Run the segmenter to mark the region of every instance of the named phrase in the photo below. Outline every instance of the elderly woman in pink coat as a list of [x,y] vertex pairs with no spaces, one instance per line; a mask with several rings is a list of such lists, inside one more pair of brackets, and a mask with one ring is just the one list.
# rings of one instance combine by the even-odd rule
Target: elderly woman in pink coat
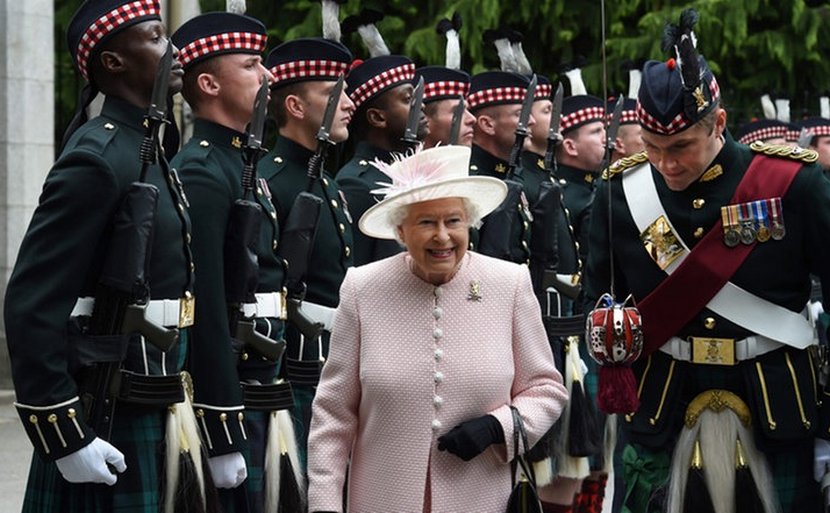
[[467,176],[470,148],[448,146],[425,150],[388,165],[376,163],[393,181],[382,192],[386,198],[368,210],[360,220],[360,230],[373,237],[396,238],[406,247],[406,252],[349,271],[342,285],[332,333],[330,351],[315,398],[308,446],[309,510],[313,512],[341,512],[345,485],[349,513],[504,513],[512,486],[509,462],[514,458],[512,406],[521,415],[531,446],[554,424],[568,396],[554,365],[527,268],[468,251],[469,228],[504,201],[506,186],[496,178]]

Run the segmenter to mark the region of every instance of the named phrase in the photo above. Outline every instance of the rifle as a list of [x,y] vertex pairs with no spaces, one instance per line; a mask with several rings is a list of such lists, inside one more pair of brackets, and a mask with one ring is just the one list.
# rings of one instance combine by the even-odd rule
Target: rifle
[[410,149],[414,149],[418,146],[420,142],[417,137],[418,129],[422,112],[424,88],[425,88],[423,76],[420,76],[418,83],[415,88],[410,103],[407,123],[402,142]]
[[466,107],[466,102],[463,96],[459,96],[459,102],[453,110],[453,115],[452,117],[450,134],[448,144],[453,145],[457,145],[460,134],[460,129]]
[[508,166],[507,179],[511,179],[515,171],[519,166],[521,154],[525,140],[528,134],[528,124],[532,108],[535,98],[535,93],[537,86],[537,76],[534,74],[526,91],[523,101],[519,119],[515,132],[515,139],[508,162]]
[[97,362],[90,371],[82,398],[84,403],[87,422],[103,440],[110,437],[112,411],[115,405],[116,376],[121,366],[130,334],[138,333],[162,351],[168,351],[178,340],[178,329],[161,327],[147,318],[146,311],[150,298],[148,277],[159,192],[157,187],[144,181],[150,165],[157,162],[159,150],[158,130],[166,122],[168,82],[172,65],[172,44],[168,43],[167,50],[161,59],[157,70],[149,109],[145,117],[145,133],[138,153],[142,164],[138,181],[132,183],[126,192],[113,218],[111,240],[96,288],[95,299],[88,327],[88,334],[97,336],[123,335],[120,360]]
[[255,317],[245,318],[242,310],[245,303],[256,302],[255,294],[257,289],[259,269],[256,249],[261,227],[262,208],[253,198],[253,189],[256,173],[256,163],[263,152],[262,143],[269,85],[267,80],[263,77],[254,105],[252,118],[246,136],[246,142],[242,149],[243,170],[241,180],[243,191],[243,197],[235,201],[230,210],[223,251],[224,257],[224,280],[230,332],[235,339],[270,361],[276,362],[280,359],[285,347],[284,341],[276,341],[255,331]]
[[329,96],[321,125],[316,136],[317,146],[315,153],[308,161],[308,186],[306,191],[299,194],[295,200],[287,217],[281,236],[282,242],[278,255],[289,263],[286,274],[286,285],[289,295],[287,302],[289,321],[297,327],[306,339],[313,340],[320,336],[323,328],[322,324],[311,319],[302,311],[302,303],[307,289],[303,280],[307,270],[315,239],[324,200],[311,192],[315,183],[322,178],[325,151],[335,144],[331,139],[330,133],[338,103],[344,87],[345,78],[341,73]]
[[556,168],[555,151],[563,139],[560,132],[560,123],[563,95],[563,88],[560,82],[554,96],[551,116],[547,139],[547,146],[544,158],[545,168],[548,173],[548,179],[541,182],[538,200],[531,208],[534,219],[530,248],[531,253],[529,269],[531,274],[534,290],[539,297],[545,297],[545,293],[550,286],[570,297],[573,291],[566,293],[559,289],[560,282],[556,278],[559,261],[559,250],[558,229],[562,210],[561,188],[554,178],[554,173]]

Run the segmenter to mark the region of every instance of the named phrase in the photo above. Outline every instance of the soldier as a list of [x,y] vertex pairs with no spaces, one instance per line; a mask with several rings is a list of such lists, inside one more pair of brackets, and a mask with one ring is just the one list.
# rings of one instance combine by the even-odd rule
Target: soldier
[[[208,453],[212,476],[220,492],[225,511],[246,510],[236,504],[247,502],[251,511],[262,511],[266,495],[263,476],[269,413],[284,406],[287,392],[282,384],[276,383],[279,366],[278,358],[270,354],[268,340],[258,350],[240,333],[238,304],[235,310],[228,304],[229,288],[237,288],[236,280],[245,281],[228,266],[238,258],[224,250],[236,229],[232,223],[235,201],[251,198],[260,208],[259,233],[254,233],[259,273],[254,308],[245,317],[254,317],[257,330],[271,338],[272,344],[282,344],[285,297],[282,293],[284,272],[283,263],[274,253],[280,232],[266,186],[260,178],[250,192],[243,189],[243,143],[248,144],[245,128],[252,118],[255,100],[262,81],[272,81],[272,77],[262,63],[261,54],[267,42],[266,28],[258,20],[236,13],[214,12],[195,17],[180,27],[171,38],[180,48],[185,71],[183,93],[195,116],[193,136],[172,162],[180,171],[188,194],[193,222],[194,259],[199,272],[197,287],[202,299],[196,315],[200,327],[195,329],[189,365],[194,378],[194,405]],[[256,162],[260,156],[254,148],[251,158]],[[263,101],[261,115],[264,122],[266,105]],[[230,491],[242,483],[248,476],[246,486]],[[292,403],[289,391],[286,402]]]
[[[630,511],[701,511],[732,510],[736,502],[756,511],[819,511],[818,486],[812,473],[815,437],[828,433],[819,419],[815,363],[809,347],[815,340],[810,321],[801,314],[810,292],[810,271],[821,277],[827,291],[830,253],[824,239],[830,228],[830,184],[815,162],[815,152],[754,143],[751,148],[737,144],[726,130],[727,113],[721,106],[718,82],[694,47],[695,11],[686,10],[678,26],[669,26],[665,51],[675,47],[679,58],[645,64],[637,109],[647,151],[613,165],[599,188],[590,227],[591,250],[586,271],[586,306],[611,289],[621,299],[631,294],[643,318],[642,330],[642,353],[632,365],[635,381],[611,391],[612,382],[600,380],[599,398],[608,410],[627,413],[621,421],[629,442],[623,453],[627,483],[637,483],[627,500]],[[618,361],[638,356],[620,340],[613,357]],[[592,352],[604,363],[603,346],[592,328]],[[668,490],[668,506],[658,499],[660,489]],[[607,369],[622,377],[626,368]],[[607,250],[613,241],[613,261]]]
[[571,84],[571,95],[563,100],[561,127],[563,140],[557,151],[557,175],[563,187],[565,205],[569,210],[570,217],[579,245],[580,257],[584,262],[588,252],[587,235],[592,200],[594,196],[595,180],[599,175],[605,152],[605,110],[603,102],[599,98],[587,94],[581,75],[581,70],[577,68],[565,73]]
[[[637,102],[636,97],[640,84],[642,71],[638,69],[629,69],[629,86],[628,93],[624,100],[622,113],[615,143],[614,150],[611,156],[610,162],[614,162],[618,159],[638,153],[644,149],[641,137],[641,128],[637,120],[636,109]],[[611,114],[609,111],[608,115],[610,120]]]
[[[289,270],[306,269],[304,274],[296,278],[304,283],[306,288],[302,304],[312,321],[321,323],[324,331],[313,339],[294,322],[289,323],[286,331],[287,349],[285,374],[294,389],[296,414],[295,418],[303,463],[313,399],[322,365],[328,354],[328,344],[333,312],[339,302],[339,288],[348,268],[353,265],[355,243],[352,230],[353,217],[343,193],[330,175],[321,168],[312,170],[314,178],[309,177],[310,162],[316,151],[328,149],[317,139],[329,101],[339,76],[346,73],[352,60],[352,53],[339,42],[321,38],[304,38],[283,43],[269,53],[266,64],[274,76],[271,107],[279,132],[275,148],[260,161],[260,171],[272,192],[278,220],[284,228],[289,218],[302,214],[296,202],[298,195],[306,190],[323,200],[312,247],[306,249],[307,261],[288,261]],[[327,131],[331,144],[345,141],[349,134],[348,125],[354,113],[354,104],[341,88],[341,94],[331,98],[333,111],[332,124]]]
[[[82,3],[70,22],[67,35],[74,62],[87,83],[77,116],[66,132],[65,144],[46,181],[7,288],[4,314],[19,414],[35,450],[24,502],[24,511],[61,512],[171,511],[176,488],[165,472],[165,458],[175,462],[181,446],[176,442],[182,425],[177,404],[184,400],[181,375],[187,347],[187,328],[192,322],[192,267],[189,246],[189,221],[181,188],[163,156],[155,163],[156,145],[147,128],[163,119],[143,122],[151,103],[164,114],[164,90],[180,91],[182,70],[174,47],[172,71],[162,71],[154,87],[154,74],[169,44],[157,1],[131,2],[109,0]],[[133,190],[153,191],[157,187],[157,207],[140,229],[153,231],[150,247],[127,248],[113,245],[116,236],[130,234],[129,204],[118,208]],[[141,337],[119,319],[107,315],[130,317],[137,311],[156,327],[179,328],[178,341],[165,351],[155,345],[174,330]],[[130,257],[138,261],[139,275],[126,278],[128,291],[121,297],[115,283],[104,280],[104,273],[129,266]],[[101,115],[85,122],[84,110],[99,91],[106,95]],[[194,461],[200,466],[197,435],[190,440]],[[145,141],[149,152],[143,174],[139,149]],[[134,282],[143,305],[123,308],[132,301]],[[175,426],[165,442],[165,421]],[[101,321],[111,322],[111,331],[101,330]],[[147,262],[133,249],[152,255]]]
[[[508,178],[509,165],[508,161],[515,141],[515,132],[518,125],[522,103],[530,83],[528,78],[517,73],[501,71],[487,71],[472,77],[469,98],[470,109],[476,118],[469,174],[496,177],[504,180]],[[505,252],[497,256],[483,247],[477,248],[483,253],[512,261],[516,263],[528,263],[530,256],[530,224],[529,205],[524,192],[520,190],[520,199],[516,214],[511,218],[510,239],[505,245]],[[522,174],[520,165],[510,178],[521,186]],[[532,129],[535,121],[531,113],[527,122],[528,129]],[[526,138],[522,150],[530,146],[530,138]],[[484,220],[484,231],[488,222],[493,222],[492,217]]]
[[813,117],[803,120],[799,123],[802,128],[808,130],[810,138],[809,146],[808,147],[818,153],[818,162],[825,170],[830,171],[830,118],[826,117]]

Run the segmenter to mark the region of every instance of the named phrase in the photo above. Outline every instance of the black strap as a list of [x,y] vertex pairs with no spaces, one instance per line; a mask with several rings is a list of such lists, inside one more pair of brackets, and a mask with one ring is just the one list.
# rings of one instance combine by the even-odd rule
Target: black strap
[[150,406],[165,406],[184,401],[184,392],[180,374],[162,376],[158,375],[147,375],[121,370],[117,386],[117,398],[125,403],[140,404]]
[[519,448],[520,437],[526,453],[530,448],[528,442],[527,435],[520,415],[517,409],[511,405],[510,407],[513,418],[514,428],[513,432],[514,452],[514,458],[511,464],[511,481],[515,486],[516,480],[517,467],[520,466],[535,493],[537,488],[536,481],[535,472],[532,466],[526,460],[524,455],[520,455]]
[[543,316],[543,323],[548,336],[562,337],[575,336],[581,335],[585,333],[585,316],[582,314],[566,317],[555,317]]

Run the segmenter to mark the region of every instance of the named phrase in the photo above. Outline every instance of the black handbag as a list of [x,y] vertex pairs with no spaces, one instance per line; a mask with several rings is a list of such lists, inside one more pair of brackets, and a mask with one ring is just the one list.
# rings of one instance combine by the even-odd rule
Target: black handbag
[[[513,438],[514,446],[514,458],[511,464],[511,476],[513,488],[509,497],[506,512],[511,513],[543,513],[542,507],[538,496],[535,475],[532,465],[527,462],[525,457],[519,453],[519,445],[520,437],[525,451],[529,450],[527,437],[522,420],[516,408],[511,406],[514,428]],[[521,467],[522,472],[518,479],[516,475],[518,467]]]

